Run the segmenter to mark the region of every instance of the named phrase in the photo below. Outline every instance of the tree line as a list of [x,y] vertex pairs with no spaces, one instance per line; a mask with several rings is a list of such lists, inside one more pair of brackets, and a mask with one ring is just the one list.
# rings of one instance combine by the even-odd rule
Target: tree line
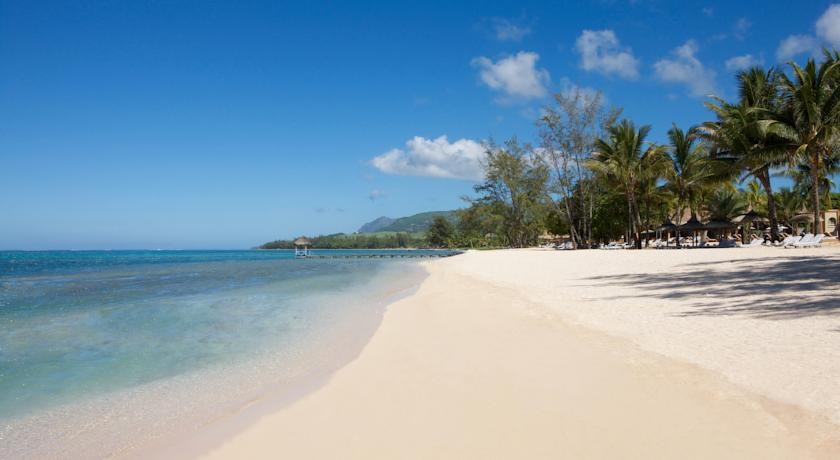
[[[689,218],[728,221],[751,210],[770,220],[770,238],[780,240],[779,223],[792,227],[792,218],[806,211],[811,214],[814,229],[823,229],[821,210],[840,206],[840,194],[832,192],[832,176],[840,172],[840,152],[837,141],[840,124],[840,52],[825,49],[821,59],[810,58],[803,67],[792,61],[783,67],[754,67],[735,74],[739,95],[731,102],[712,95],[706,104],[712,119],[687,128],[671,126],[666,144],[649,141],[650,127],[622,117],[622,109],[606,106],[600,93],[593,94],[577,88],[556,95],[536,124],[538,144],[520,143],[515,137],[501,144],[486,142],[485,179],[474,187],[475,196],[466,198],[469,206],[459,211],[457,224],[436,218],[426,235],[427,242],[436,247],[522,247],[534,245],[542,232],[567,235],[575,247],[592,247],[603,241],[625,237],[641,249],[644,232],[667,220],[681,226],[685,213]],[[773,189],[773,177],[789,176],[793,187]]]
[[[429,247],[425,235],[401,232],[381,232],[383,233],[347,234],[343,233],[317,236],[311,239],[313,249],[385,249]],[[294,240],[277,240],[260,245],[258,249],[295,249]]]

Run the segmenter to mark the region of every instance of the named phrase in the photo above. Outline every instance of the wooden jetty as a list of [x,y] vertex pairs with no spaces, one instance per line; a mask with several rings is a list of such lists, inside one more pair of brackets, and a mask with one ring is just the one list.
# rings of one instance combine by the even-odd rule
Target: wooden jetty
[[313,259],[383,259],[406,258],[441,258],[454,256],[463,253],[459,251],[451,251],[453,252],[439,253],[410,253],[388,254],[374,254],[370,253],[356,254],[314,254],[310,251],[308,255],[298,258]]

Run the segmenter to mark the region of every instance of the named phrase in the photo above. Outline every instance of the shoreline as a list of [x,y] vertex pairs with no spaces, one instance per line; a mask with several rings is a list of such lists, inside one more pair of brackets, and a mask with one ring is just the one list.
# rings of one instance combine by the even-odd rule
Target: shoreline
[[[533,276],[540,262],[563,255],[533,250],[468,253],[456,258],[423,263],[430,273],[414,294],[389,305],[379,327],[357,357],[329,377],[323,386],[277,411],[268,410],[249,425],[217,434],[214,444],[185,452],[172,445],[171,456],[192,456],[203,450],[202,458],[269,458],[281,452],[295,458],[426,458],[430,457],[541,458],[562,454],[588,458],[645,457],[738,458],[836,458],[840,453],[839,427],[826,415],[759,391],[702,362],[660,353],[644,341],[597,325],[556,307],[563,302],[544,298],[560,286],[524,292],[543,278]],[[516,279],[500,282],[499,275],[519,268],[528,282]],[[574,294],[562,299],[582,310],[590,302]],[[732,255],[761,259],[763,255],[755,252]],[[803,382],[797,390],[805,393],[814,382]]]
[[370,318],[372,329],[352,337],[355,347],[339,349],[340,356],[331,356],[331,363],[295,381],[293,385],[272,391],[267,390],[246,404],[233,408],[211,420],[205,420],[201,427],[147,445],[140,449],[136,449],[121,458],[132,459],[169,459],[198,458],[217,448],[227,439],[246,430],[261,418],[285,409],[308,395],[316,392],[327,384],[336,372],[357,359],[381,325],[388,307],[392,304],[412,295],[418,289],[429,273],[425,272],[421,275],[412,274],[408,276],[419,276],[413,284],[389,290],[379,296],[379,314],[374,318]]
[[[4,420],[0,424],[0,458],[98,458],[102,457],[143,458],[168,446],[212,430],[217,424],[253,408],[275,410],[318,388],[336,371],[354,359],[377,329],[387,305],[411,293],[423,280],[426,272],[406,262],[394,262],[390,269],[378,269],[370,279],[351,289],[308,295],[295,303],[319,310],[308,317],[312,330],[303,329],[284,331],[283,348],[262,350],[238,360],[198,369],[134,386],[116,390]],[[243,419],[243,426],[252,419]]]

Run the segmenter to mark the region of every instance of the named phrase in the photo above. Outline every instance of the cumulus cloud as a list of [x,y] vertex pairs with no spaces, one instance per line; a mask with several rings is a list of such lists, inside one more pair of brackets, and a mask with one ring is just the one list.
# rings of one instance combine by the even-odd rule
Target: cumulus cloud
[[697,97],[707,95],[715,91],[715,72],[705,67],[695,56],[698,50],[698,46],[694,40],[690,40],[673,50],[673,57],[661,59],[653,65],[657,78],[665,82],[683,84],[688,87],[691,95]]
[[514,23],[509,20],[502,18],[497,18],[493,20],[493,27],[496,38],[501,41],[512,41],[516,42],[520,41],[532,31],[528,26],[521,26]]
[[629,48],[622,48],[613,30],[602,30],[596,31],[584,30],[576,41],[575,47],[581,58],[581,66],[584,70],[597,72],[607,75],[613,74],[623,78],[632,79],[638,78],[639,72],[639,60],[634,56]]
[[830,6],[816,22],[816,32],[818,36],[835,47],[840,46],[840,4],[834,4]]
[[450,143],[445,135],[434,139],[427,139],[418,135],[407,141],[405,149],[396,148],[376,157],[371,160],[372,165],[380,171],[388,174],[445,178],[460,179],[478,181],[484,177],[484,169],[481,163],[485,156],[485,149],[480,142],[467,139],[461,139]]
[[539,57],[538,53],[522,51],[512,56],[505,57],[495,62],[483,56],[472,60],[472,65],[478,68],[481,81],[493,90],[500,91],[509,98],[518,99],[540,98],[549,94],[545,86],[551,81],[548,71],[535,67]]
[[763,59],[754,56],[750,54],[745,54],[747,55],[736,56],[729,59],[725,61],[725,67],[729,72],[747,69],[755,66],[763,64]]
[[776,52],[777,58],[780,61],[786,61],[798,55],[807,53],[814,54],[819,48],[819,41],[814,37],[806,35],[791,35],[784,39],[779,45]]

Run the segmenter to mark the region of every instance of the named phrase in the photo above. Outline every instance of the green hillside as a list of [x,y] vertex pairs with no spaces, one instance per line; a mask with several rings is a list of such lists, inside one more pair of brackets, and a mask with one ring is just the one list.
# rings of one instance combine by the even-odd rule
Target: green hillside
[[[455,211],[432,211],[417,214],[410,216],[394,219],[391,223],[385,226],[376,228],[376,232],[395,232],[418,233],[425,232],[431,224],[434,216],[442,216],[454,224],[457,222],[457,216]],[[360,228],[359,233],[369,233],[364,230],[371,227],[371,223],[367,223]],[[383,218],[379,218],[378,221]]]

